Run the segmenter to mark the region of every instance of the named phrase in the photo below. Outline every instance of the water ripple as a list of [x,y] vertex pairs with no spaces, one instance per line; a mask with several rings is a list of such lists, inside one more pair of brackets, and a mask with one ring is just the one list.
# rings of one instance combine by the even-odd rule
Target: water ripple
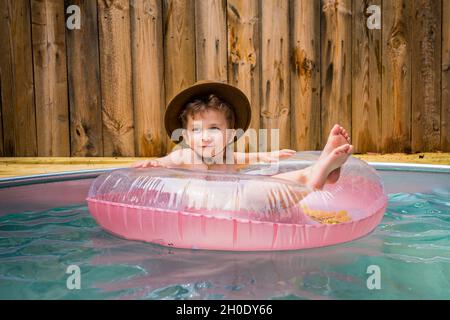
[[[86,206],[74,206],[66,208],[56,208],[42,212],[29,212],[0,216],[0,299],[279,299],[394,299],[449,298],[448,291],[450,284],[450,190],[438,189],[432,194],[391,194],[385,216],[374,232],[365,237],[349,243],[316,249],[285,252],[239,253],[173,249],[145,243],[124,240],[104,232],[90,215]],[[370,264],[379,266],[383,276],[382,290],[378,292],[366,288],[367,268]],[[82,278],[82,290],[70,290],[66,289],[67,267],[73,264],[80,266]]]

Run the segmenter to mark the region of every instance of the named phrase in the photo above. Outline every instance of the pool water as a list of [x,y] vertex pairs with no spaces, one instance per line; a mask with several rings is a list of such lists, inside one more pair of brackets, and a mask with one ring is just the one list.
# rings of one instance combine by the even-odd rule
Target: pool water
[[[173,249],[151,244],[124,240],[109,234],[101,229],[89,213],[86,206],[74,206],[38,212],[25,212],[0,216],[0,299],[450,299],[450,189],[436,189],[432,194],[406,193],[390,194],[388,209],[380,225],[369,235],[353,242],[322,248],[284,252],[228,252]],[[69,265],[77,265],[80,269],[80,289],[68,289],[67,283],[72,274],[66,272]],[[379,289],[367,285],[374,281],[380,285]]]

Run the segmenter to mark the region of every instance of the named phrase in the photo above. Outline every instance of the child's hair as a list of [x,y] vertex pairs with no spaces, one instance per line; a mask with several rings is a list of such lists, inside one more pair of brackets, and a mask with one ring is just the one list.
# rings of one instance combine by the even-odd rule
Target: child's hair
[[199,112],[203,112],[209,109],[213,109],[224,113],[227,121],[228,128],[234,128],[235,122],[235,114],[233,108],[226,102],[214,94],[210,94],[206,96],[201,96],[196,98],[192,102],[188,103],[182,112],[179,116],[181,120],[183,128],[186,128],[188,119],[189,116],[193,116]]

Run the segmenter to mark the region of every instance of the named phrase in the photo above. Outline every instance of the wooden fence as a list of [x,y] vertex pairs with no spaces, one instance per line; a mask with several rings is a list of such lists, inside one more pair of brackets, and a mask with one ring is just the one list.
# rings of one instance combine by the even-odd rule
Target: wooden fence
[[[253,110],[251,128],[279,128],[281,146],[301,150],[321,149],[333,124],[338,122],[350,130],[357,152],[397,152],[450,151],[450,0],[130,0],[1,0],[0,5],[0,156],[162,156],[170,146],[162,121],[166,103],[181,89],[201,79],[221,80],[239,86],[250,98]],[[81,30],[66,28],[66,8],[76,4],[81,10]],[[368,29],[367,20],[374,16],[366,11],[372,4],[381,9],[381,29]]]

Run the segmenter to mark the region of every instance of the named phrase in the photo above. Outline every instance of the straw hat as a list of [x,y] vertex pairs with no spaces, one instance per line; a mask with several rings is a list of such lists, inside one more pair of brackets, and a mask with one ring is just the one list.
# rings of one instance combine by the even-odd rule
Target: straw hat
[[[225,101],[234,109],[235,117],[235,124],[234,129],[242,129],[244,133],[249,127],[251,119],[251,108],[249,100],[243,92],[238,88],[226,83],[203,80],[197,82],[193,85],[186,88],[176,95],[169,103],[165,112],[164,122],[166,131],[170,138],[172,136],[172,132],[179,128],[182,128],[182,123],[180,117],[181,114],[186,105],[197,97],[211,94],[215,94],[220,98]],[[239,135],[236,137],[238,138],[242,135],[242,131]]]

